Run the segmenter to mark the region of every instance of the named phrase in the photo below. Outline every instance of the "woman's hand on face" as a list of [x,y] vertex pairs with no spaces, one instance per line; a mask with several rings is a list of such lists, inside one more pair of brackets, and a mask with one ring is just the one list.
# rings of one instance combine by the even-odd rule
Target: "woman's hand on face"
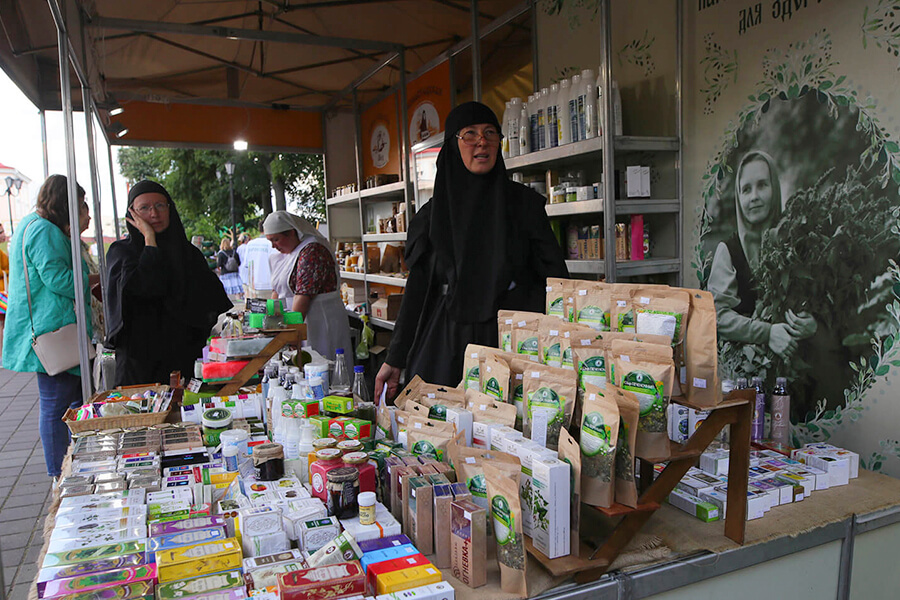
[[130,208],[128,210],[130,217],[126,216],[126,221],[140,231],[143,236],[145,241],[145,245],[150,246],[156,246],[156,241],[155,232],[149,222],[143,219],[137,212]]
[[790,327],[784,323],[773,324],[770,330],[769,339],[769,346],[773,352],[785,358],[796,352],[797,348],[797,341]]
[[375,383],[375,400],[376,404],[380,404],[381,395],[385,386],[387,386],[387,391],[386,398],[393,398],[398,391],[401,369],[392,366],[385,362],[379,370],[376,376]]
[[788,310],[785,316],[787,324],[797,333],[794,334],[797,339],[806,339],[813,336],[817,330],[817,324],[814,317],[809,313],[805,311],[796,314],[792,310]]

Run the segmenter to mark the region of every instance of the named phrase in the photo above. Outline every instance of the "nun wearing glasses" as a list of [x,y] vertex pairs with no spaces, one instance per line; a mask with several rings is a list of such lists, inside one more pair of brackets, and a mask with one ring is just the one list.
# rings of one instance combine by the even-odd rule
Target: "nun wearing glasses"
[[396,394],[402,369],[406,369],[406,381],[417,375],[427,382],[455,386],[461,378],[464,348],[470,343],[497,347],[497,310],[502,309],[544,312],[546,277],[568,277],[563,251],[553,233],[544,208],[545,198],[526,186],[509,180],[500,152],[501,127],[492,109],[478,102],[467,102],[452,110],[445,121],[445,141],[438,157],[433,198],[411,219],[405,257],[410,272],[388,355],[376,378],[376,397],[386,385],[388,399]]

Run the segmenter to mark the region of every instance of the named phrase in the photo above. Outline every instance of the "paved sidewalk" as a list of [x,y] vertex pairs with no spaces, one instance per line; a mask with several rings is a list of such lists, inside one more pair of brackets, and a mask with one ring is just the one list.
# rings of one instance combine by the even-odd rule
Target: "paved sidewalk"
[[36,375],[29,373],[15,373],[0,369],[0,546],[6,597],[12,600],[26,600],[30,586],[37,572],[37,559],[42,546],[43,523],[50,504],[51,479],[47,475],[38,430],[39,400]]

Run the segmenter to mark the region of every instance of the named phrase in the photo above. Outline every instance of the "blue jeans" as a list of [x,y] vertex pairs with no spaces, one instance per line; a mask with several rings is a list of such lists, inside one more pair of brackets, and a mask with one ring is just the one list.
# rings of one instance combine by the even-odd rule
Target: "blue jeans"
[[48,475],[52,477],[60,476],[61,466],[70,441],[68,426],[61,420],[68,408],[77,408],[82,405],[81,382],[80,377],[65,372],[52,377],[44,373],[37,373],[40,403],[39,429]]

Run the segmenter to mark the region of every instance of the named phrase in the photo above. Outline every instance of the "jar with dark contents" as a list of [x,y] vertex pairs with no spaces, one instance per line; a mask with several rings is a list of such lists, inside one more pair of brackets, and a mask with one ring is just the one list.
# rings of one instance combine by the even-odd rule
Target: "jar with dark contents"
[[341,467],[329,471],[327,475],[327,512],[329,516],[334,516],[340,519],[356,517],[358,513],[359,471],[353,467]]
[[255,447],[252,454],[254,465],[259,471],[259,480],[264,481],[275,481],[284,477],[284,456],[282,444],[272,443],[264,443]]

